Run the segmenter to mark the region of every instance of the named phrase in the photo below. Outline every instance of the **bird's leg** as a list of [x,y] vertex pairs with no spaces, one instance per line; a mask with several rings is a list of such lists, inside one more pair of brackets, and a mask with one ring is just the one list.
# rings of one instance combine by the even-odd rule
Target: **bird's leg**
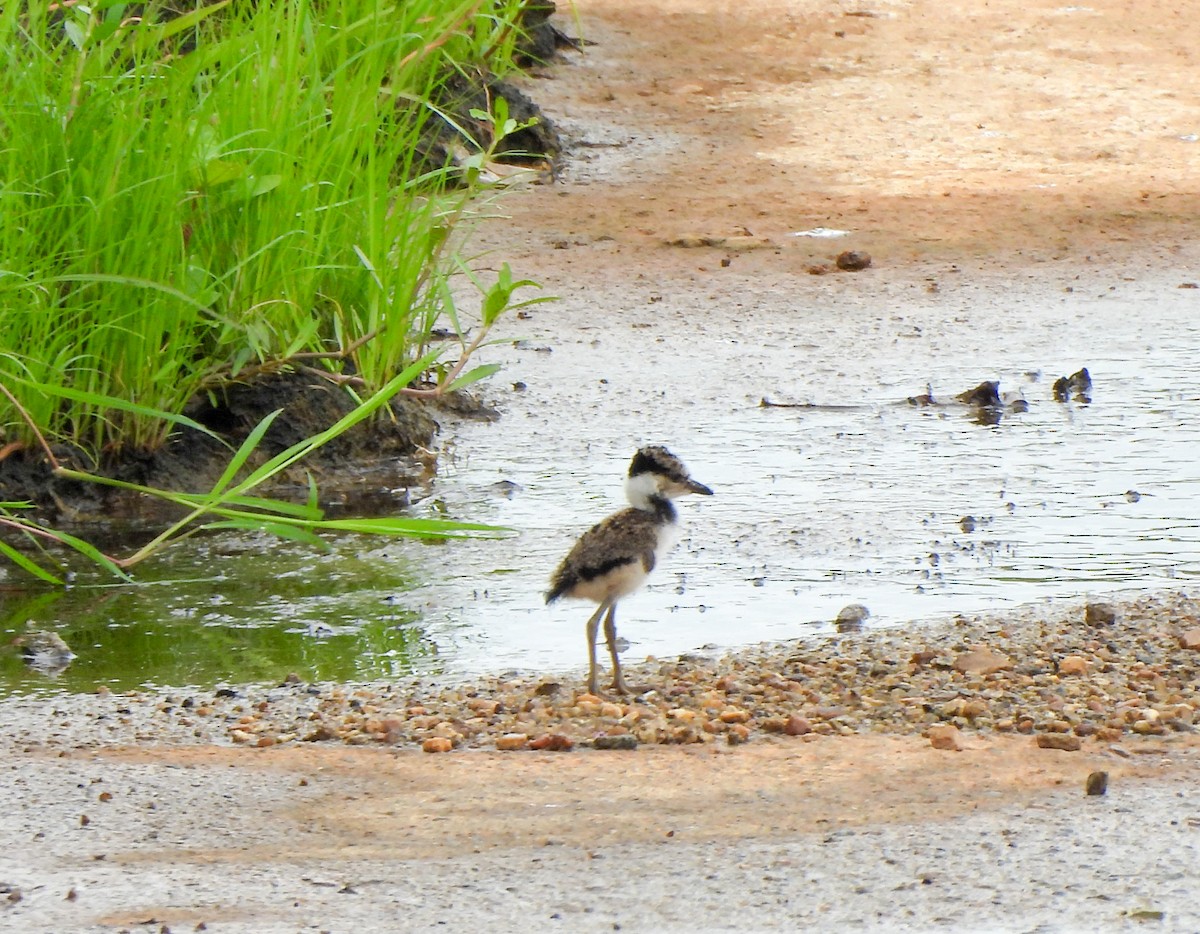
[[616,642],[615,615],[615,602],[608,609],[604,622],[604,627],[607,645],[613,665],[614,677],[612,687],[618,694],[625,695],[631,693],[623,679]]
[[596,654],[596,645],[601,616],[611,607],[609,601],[603,601],[589,619],[586,627],[589,656],[589,672],[588,689],[591,694],[598,694]]

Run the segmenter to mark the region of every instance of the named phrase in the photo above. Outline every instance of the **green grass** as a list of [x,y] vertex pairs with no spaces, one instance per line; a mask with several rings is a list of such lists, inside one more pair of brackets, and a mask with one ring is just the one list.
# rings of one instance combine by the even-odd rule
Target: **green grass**
[[417,158],[439,84],[487,55],[493,71],[508,68],[520,5],[516,0],[453,0],[229,2],[200,7],[174,20],[157,18],[152,3],[138,20],[123,5],[102,0],[47,12],[44,4],[8,3],[0,11],[0,385],[0,428],[5,442],[64,441],[87,450],[98,460],[116,448],[160,446],[176,425],[156,413],[180,413],[188,400],[229,380],[287,364],[311,366],[354,377],[352,387],[366,396],[420,357],[438,316],[456,317],[445,282],[461,265],[448,246],[470,213],[473,190]]
[[[441,392],[484,378],[495,367],[467,365],[500,313],[525,304],[514,293],[536,284],[515,278],[504,263],[491,283],[482,281],[458,253],[479,201],[481,170],[507,135],[522,128],[509,118],[502,99],[472,118],[490,126],[493,140],[460,140],[469,157],[459,166],[432,165],[421,157],[443,84],[456,74],[510,69],[522,0],[284,0],[276,3],[224,0],[163,14],[164,4],[67,3],[0,5],[0,445],[33,448],[61,478],[115,486],[174,502],[182,517],[132,555],[111,557],[83,539],[43,525],[28,502],[0,502],[0,556],[46,583],[61,584],[64,548],[119,576],[166,545],[204,529],[257,529],[320,546],[322,532],[438,537],[502,533],[474,523],[396,517],[325,520],[314,488],[303,505],[265,498],[254,490],[334,437],[385,408],[420,375],[434,373]],[[251,458],[274,414],[234,450],[221,480],[209,492],[154,490],[108,479],[94,469],[115,453],[154,449],[181,427],[206,431],[182,415],[190,399],[285,366],[323,370],[354,396],[359,406],[337,424],[263,462]],[[449,281],[463,274],[479,289],[478,323],[461,322]],[[440,318],[462,334],[456,360],[439,361],[429,333]]]

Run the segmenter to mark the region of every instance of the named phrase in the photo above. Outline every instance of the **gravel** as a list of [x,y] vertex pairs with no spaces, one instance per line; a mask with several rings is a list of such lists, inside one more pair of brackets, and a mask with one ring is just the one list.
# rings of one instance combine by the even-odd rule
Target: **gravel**
[[1006,617],[966,618],[927,628],[850,632],[818,640],[766,644],[715,657],[698,654],[628,666],[632,683],[654,685],[636,698],[587,694],[580,677],[507,674],[462,684],[410,683],[307,684],[294,677],[277,686],[240,685],[212,690],[111,693],[43,698],[9,698],[0,703],[0,714],[15,741],[71,747],[145,742],[238,744],[259,747],[311,742],[418,747],[432,753],[474,748],[567,750],[582,745],[632,749],[640,744],[741,744],[765,733],[805,736],[881,733],[929,735],[930,728],[948,724],[962,731],[1037,734],[1041,744],[1057,748],[1118,741],[1125,735],[1157,736],[1194,732],[1200,703],[1200,652],[1185,637],[1197,628],[1197,601],[1182,592],[1147,596],[1098,612],[1096,603],[1055,612],[1022,610]]

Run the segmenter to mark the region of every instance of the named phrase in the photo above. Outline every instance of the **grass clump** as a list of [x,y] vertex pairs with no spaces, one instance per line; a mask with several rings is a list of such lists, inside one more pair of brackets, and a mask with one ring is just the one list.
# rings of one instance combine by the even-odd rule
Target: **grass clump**
[[[433,130],[459,127],[436,102],[445,83],[479,69],[498,74],[510,68],[524,0],[284,0],[275,4],[228,0],[179,8],[98,0],[63,4],[5,3],[0,12],[0,458],[24,447],[40,449],[58,476],[125,487],[172,500],[187,516],[154,541],[154,548],[204,527],[260,528],[311,541],[323,529],[431,536],[486,532],[481,526],[410,520],[325,520],[313,494],[303,506],[257,497],[252,490],[342,431],[372,416],[423,373],[439,376],[438,392],[484,377],[493,368],[466,366],[500,313],[523,304],[513,293],[532,285],[502,266],[493,284],[481,282],[451,246],[478,193],[482,168],[507,136],[528,126],[510,118],[502,99],[471,117],[491,130],[488,140],[461,139],[454,148],[469,155],[453,167],[427,159]],[[231,455],[229,470],[209,493],[174,493],[122,484],[56,460],[55,447],[89,454],[93,468],[121,451],[156,449],[179,427],[206,430],[182,415],[190,399],[283,367],[304,367],[346,387],[361,407],[334,427],[253,469],[250,456],[271,418]],[[448,364],[430,349],[433,324],[444,317],[464,336],[448,280],[464,271],[481,290],[480,325]],[[0,526],[36,545],[51,539],[120,574],[154,549],[118,561],[67,534],[39,526],[24,502],[0,502]],[[36,577],[60,580],[42,559],[0,540],[0,553]]]
[[446,279],[457,263],[448,253],[449,230],[464,217],[471,194],[461,170],[422,163],[439,84],[490,55],[489,67],[503,70],[519,23],[520,3],[510,0],[436,0],[249,3],[227,0],[169,16],[159,7],[99,1],[69,5],[4,4],[0,16],[0,384],[0,426],[6,442],[32,442],[33,432],[101,454],[119,447],[155,448],[174,427],[155,413],[180,413],[188,400],[227,381],[287,364],[316,367],[364,392],[378,388],[424,353],[437,316],[453,311]]

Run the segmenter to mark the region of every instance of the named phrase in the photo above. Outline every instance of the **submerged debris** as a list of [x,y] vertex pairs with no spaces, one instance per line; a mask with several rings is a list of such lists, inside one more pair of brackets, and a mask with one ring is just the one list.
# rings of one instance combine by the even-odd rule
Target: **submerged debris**
[[1092,381],[1088,369],[1084,367],[1069,376],[1059,377],[1052,386],[1052,391],[1055,401],[1061,402],[1074,401],[1086,404],[1091,402]]
[[50,631],[32,630],[14,639],[13,644],[19,646],[26,663],[30,668],[51,676],[56,676],[66,669],[77,656],[57,633]]

